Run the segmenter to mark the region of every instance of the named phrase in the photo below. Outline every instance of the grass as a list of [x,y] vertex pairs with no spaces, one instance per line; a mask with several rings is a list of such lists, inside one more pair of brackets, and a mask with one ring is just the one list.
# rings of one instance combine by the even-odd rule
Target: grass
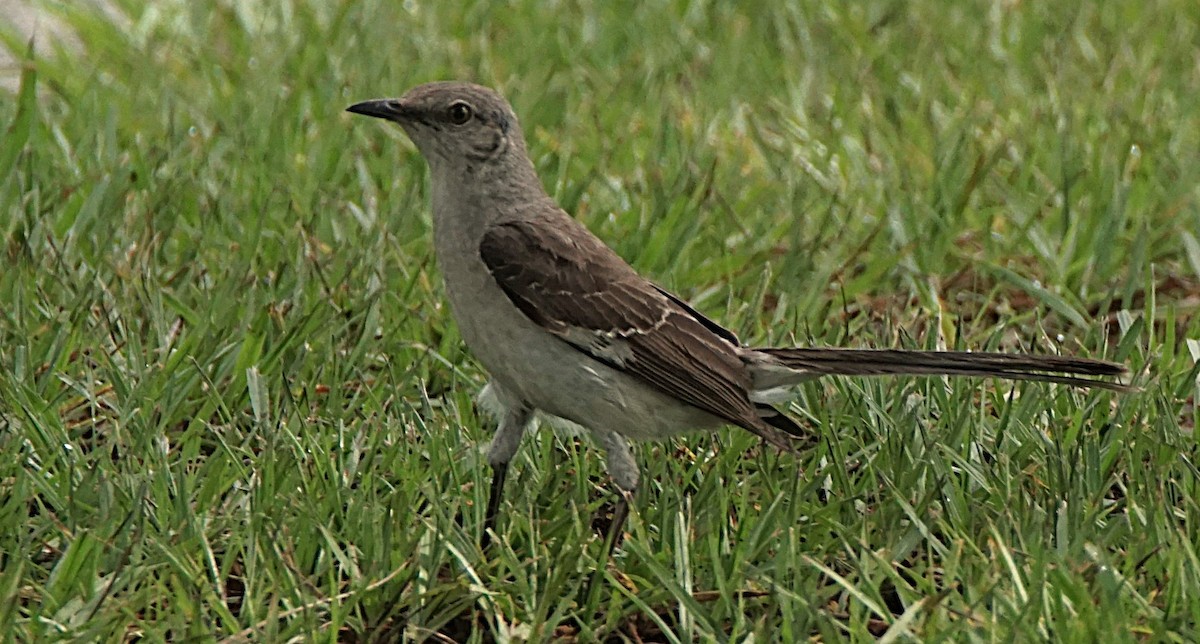
[[[1200,476],[1195,428],[1200,342],[1200,75],[1195,59],[1200,5],[1182,0],[1129,3],[797,3],[752,11],[721,2],[516,2],[494,8],[411,2],[118,2],[107,14],[80,2],[43,2],[83,43],[77,50],[0,34],[26,63],[17,94],[0,94],[0,465],[0,631],[16,641],[390,641],[401,637],[446,640],[925,640],[1195,641],[1200,613]],[[776,454],[735,430],[637,447],[645,479],[627,537],[599,594],[583,597],[613,497],[592,442],[542,431],[526,441],[510,475],[500,547],[485,556],[476,546],[490,474],[481,453],[492,428],[471,402],[485,376],[462,347],[443,301],[430,247],[424,163],[398,130],[344,114],[347,104],[439,78],[468,78],[499,87],[513,100],[547,189],[633,264],[753,342],[1028,350],[1109,357],[1130,364],[1143,391],[1125,396],[1042,385],[941,379],[829,380],[802,387],[792,411],[824,437],[805,459]]]

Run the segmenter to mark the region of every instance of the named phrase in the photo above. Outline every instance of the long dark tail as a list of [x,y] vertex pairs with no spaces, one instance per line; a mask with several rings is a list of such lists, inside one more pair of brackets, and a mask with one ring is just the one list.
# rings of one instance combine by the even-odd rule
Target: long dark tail
[[772,358],[779,366],[798,371],[797,376],[836,375],[860,376],[883,375],[940,375],[994,377],[1015,380],[1028,380],[1058,383],[1082,387],[1094,387],[1117,391],[1131,391],[1137,389],[1125,384],[1100,378],[1125,376],[1129,371],[1124,365],[1107,361],[1059,356],[956,351],[924,351],[877,349],[817,348],[761,348],[755,350]]

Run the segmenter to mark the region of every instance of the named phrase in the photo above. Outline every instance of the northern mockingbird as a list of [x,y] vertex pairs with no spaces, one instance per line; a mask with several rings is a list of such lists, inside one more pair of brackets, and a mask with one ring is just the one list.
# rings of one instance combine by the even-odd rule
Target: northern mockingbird
[[1044,381],[1117,390],[1127,389],[1120,383],[1095,378],[1125,375],[1123,364],[1068,357],[993,353],[815,348],[752,348],[674,295],[644,278],[547,195],[529,158],[519,121],[505,99],[489,88],[462,82],[438,82],[416,86],[401,98],[372,100],[351,105],[347,111],[396,122],[407,134],[430,165],[434,245],[450,306],[466,344],[492,377],[487,387],[499,403],[499,426],[487,452],[493,475],[482,540],[486,547],[494,528],[508,465],[536,411],[585,426],[607,452],[607,469],[621,493],[608,536],[609,551],[621,530],[640,475],[627,441],[661,439],[692,430],[735,424],[790,452],[811,436],[769,403],[780,390],[823,375],[956,375]]

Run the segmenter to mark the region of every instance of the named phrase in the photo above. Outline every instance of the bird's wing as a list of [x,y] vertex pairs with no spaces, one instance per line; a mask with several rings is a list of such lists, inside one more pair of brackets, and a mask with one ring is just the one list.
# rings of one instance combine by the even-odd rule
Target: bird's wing
[[[765,427],[749,397],[750,375],[737,351],[736,336],[698,314],[676,298],[641,277],[616,254],[570,217],[557,217],[550,221],[514,221],[493,225],[484,233],[479,255],[505,294],[528,318],[583,353],[701,410],[762,435]],[[775,444],[780,438],[763,436]]]

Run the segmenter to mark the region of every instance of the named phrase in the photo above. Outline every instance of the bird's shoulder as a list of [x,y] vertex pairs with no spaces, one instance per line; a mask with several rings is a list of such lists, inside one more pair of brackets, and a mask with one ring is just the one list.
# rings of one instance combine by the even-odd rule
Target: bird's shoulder
[[628,326],[628,331],[648,330],[658,322],[669,306],[669,301],[612,250],[578,222],[564,215],[552,218],[516,219],[491,224],[483,234],[479,249],[480,257],[500,286],[529,317],[546,326],[557,327],[567,323],[594,329],[615,329]]

